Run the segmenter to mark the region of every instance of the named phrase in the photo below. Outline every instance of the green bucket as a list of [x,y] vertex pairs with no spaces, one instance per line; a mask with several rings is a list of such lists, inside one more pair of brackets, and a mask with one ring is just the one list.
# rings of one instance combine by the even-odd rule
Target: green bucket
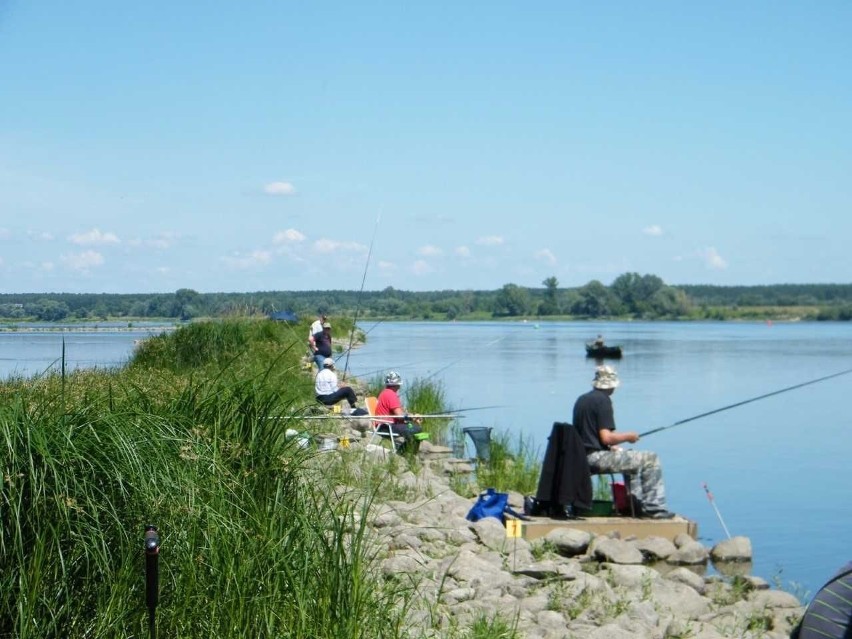
[[604,500],[593,500],[591,509],[586,514],[586,516],[593,517],[606,517],[614,515],[614,505],[612,501]]

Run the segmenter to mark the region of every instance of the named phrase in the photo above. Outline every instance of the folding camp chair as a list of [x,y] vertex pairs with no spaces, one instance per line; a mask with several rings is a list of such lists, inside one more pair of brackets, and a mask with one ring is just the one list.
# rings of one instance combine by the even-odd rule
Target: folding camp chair
[[[390,450],[394,453],[398,452],[398,447],[404,443],[404,438],[394,433],[391,427],[391,420],[389,417],[374,419],[370,419],[370,437],[366,444],[372,444],[377,437],[381,443],[381,440],[389,440],[391,444]],[[365,399],[365,406],[371,418],[376,418],[377,397],[368,395]]]

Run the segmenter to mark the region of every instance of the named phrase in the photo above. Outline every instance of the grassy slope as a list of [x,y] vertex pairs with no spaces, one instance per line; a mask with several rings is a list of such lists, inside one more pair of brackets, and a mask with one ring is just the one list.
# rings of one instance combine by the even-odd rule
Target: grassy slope
[[373,551],[364,536],[362,512],[370,500],[333,501],[311,470],[308,454],[283,436],[289,421],[281,418],[311,400],[310,377],[298,375],[307,327],[290,328],[270,322],[201,323],[146,342],[128,368],[118,372],[89,371],[34,380],[14,380],[0,387],[0,439],[4,479],[0,493],[0,637],[148,637],[141,538],[146,524],[156,524],[161,531],[159,633],[171,637],[396,637],[398,625],[388,611],[389,592],[371,577],[370,558]]

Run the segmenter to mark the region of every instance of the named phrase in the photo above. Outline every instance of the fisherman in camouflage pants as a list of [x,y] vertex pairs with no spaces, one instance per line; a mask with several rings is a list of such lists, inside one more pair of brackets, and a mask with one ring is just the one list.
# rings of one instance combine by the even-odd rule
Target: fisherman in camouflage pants
[[609,366],[599,366],[592,384],[593,390],[580,396],[575,403],[573,413],[573,423],[580,435],[587,453],[588,465],[599,473],[628,473],[631,477],[631,492],[640,502],[643,516],[659,519],[667,519],[675,516],[667,509],[661,465],[656,454],[652,452],[621,449],[618,445],[624,443],[635,443],[640,438],[636,432],[630,431],[622,433],[616,432],[611,396],[620,383],[615,369]]

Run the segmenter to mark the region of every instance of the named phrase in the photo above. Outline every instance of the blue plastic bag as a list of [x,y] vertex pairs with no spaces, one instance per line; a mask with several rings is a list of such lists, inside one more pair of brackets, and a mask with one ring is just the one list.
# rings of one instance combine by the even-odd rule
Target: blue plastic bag
[[466,519],[474,522],[487,517],[495,517],[503,521],[504,512],[508,507],[508,494],[495,491],[493,488],[487,488],[484,492],[480,494],[476,502],[467,515]]

